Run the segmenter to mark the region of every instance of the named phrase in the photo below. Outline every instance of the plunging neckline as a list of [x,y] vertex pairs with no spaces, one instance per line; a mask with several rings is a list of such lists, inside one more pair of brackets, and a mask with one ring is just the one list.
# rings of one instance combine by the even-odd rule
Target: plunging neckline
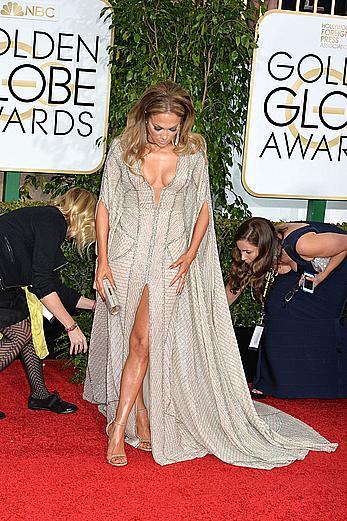
[[156,190],[148,181],[141,167],[141,163],[139,164],[142,175],[143,180],[148,187],[149,187],[152,192],[153,201],[154,207],[157,210],[160,206],[162,194],[166,189],[172,186],[172,185],[175,181],[178,175],[179,165],[180,160],[181,156],[177,154],[177,158],[175,171],[174,175],[169,183],[161,188],[157,188],[159,195],[157,201],[156,200]]

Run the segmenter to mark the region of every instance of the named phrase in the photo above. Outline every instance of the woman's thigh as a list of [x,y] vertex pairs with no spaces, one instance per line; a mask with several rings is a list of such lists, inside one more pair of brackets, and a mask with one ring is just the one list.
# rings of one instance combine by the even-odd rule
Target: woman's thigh
[[135,349],[137,351],[141,352],[144,356],[148,356],[149,348],[149,294],[148,285],[145,285],[143,290],[137,310],[135,316],[134,322],[130,336],[130,351]]

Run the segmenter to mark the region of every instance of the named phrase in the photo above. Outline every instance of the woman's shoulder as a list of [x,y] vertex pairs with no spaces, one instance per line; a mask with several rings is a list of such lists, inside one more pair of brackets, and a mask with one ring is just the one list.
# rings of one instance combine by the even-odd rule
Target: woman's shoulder
[[36,217],[42,219],[48,217],[61,219],[65,220],[62,214],[58,208],[52,205],[37,204],[39,205],[24,206],[2,215],[4,216],[20,218],[25,219],[35,218]]
[[44,223],[47,226],[59,227],[60,228],[65,229],[67,226],[65,218],[63,214],[57,206],[52,205],[48,204],[49,205],[34,207],[32,213],[32,220],[38,222],[40,226]]
[[283,231],[285,237],[291,236],[300,237],[310,233],[319,234],[327,232],[345,233],[340,229],[337,226],[330,223],[325,223],[310,221],[297,221],[299,222],[282,223],[282,225],[276,227],[276,231]]
[[57,230],[59,234],[61,229],[64,233],[66,229],[66,222],[64,217],[60,210],[57,207],[49,205],[43,205],[41,206],[32,206],[24,207],[14,210],[3,215],[0,224],[3,226],[12,225],[22,230],[36,230],[41,228]]
[[189,149],[189,153],[185,155],[189,158],[189,159],[193,165],[193,167],[207,165],[208,161],[207,155],[205,150],[202,148],[193,147],[193,146]]
[[121,141],[120,136],[117,136],[111,141],[108,153],[108,155],[112,155],[118,157],[120,157],[122,153]]
[[[282,233],[284,238],[288,237],[290,235],[294,232],[296,232],[300,230],[302,230],[300,233],[307,233],[308,231],[312,231],[310,228],[310,223],[304,222],[283,222],[275,226],[277,232],[278,232]],[[308,230],[304,230],[305,228]]]

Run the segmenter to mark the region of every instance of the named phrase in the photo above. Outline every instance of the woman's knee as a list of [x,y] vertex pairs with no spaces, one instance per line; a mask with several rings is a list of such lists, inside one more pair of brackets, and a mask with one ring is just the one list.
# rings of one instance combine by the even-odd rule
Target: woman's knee
[[130,338],[129,351],[131,356],[135,356],[137,358],[142,362],[147,362],[149,355],[149,341],[148,336],[138,335],[133,333]]
[[26,319],[21,322],[14,324],[10,326],[5,327],[2,331],[4,338],[8,341],[10,341],[14,348],[19,351],[32,340],[32,334],[29,320]]

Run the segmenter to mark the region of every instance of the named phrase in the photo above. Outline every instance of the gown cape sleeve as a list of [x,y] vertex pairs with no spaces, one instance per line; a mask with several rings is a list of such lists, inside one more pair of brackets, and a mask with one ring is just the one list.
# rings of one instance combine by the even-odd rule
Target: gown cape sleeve
[[[186,416],[191,436],[205,449],[204,454],[211,453],[226,462],[236,465],[268,469],[286,465],[298,459],[303,459],[310,450],[333,452],[338,444],[331,443],[306,424],[268,405],[253,401],[250,396],[233,327],[223,281],[214,226],[207,160],[202,152],[191,156],[192,181],[189,185],[186,208],[192,208],[187,218],[191,238],[201,208],[207,201],[209,212],[209,227],[200,245],[197,256],[190,268],[189,273],[192,305],[186,308],[184,300],[177,309],[176,324],[186,324],[184,333],[178,326],[179,335],[187,337],[184,350],[174,349],[171,394],[169,402],[174,404],[173,410],[179,410],[183,421]],[[193,314],[190,328],[185,319],[187,313]],[[167,449],[167,454],[174,460],[179,460],[179,454],[169,454]],[[174,373],[177,367],[177,378]]]

